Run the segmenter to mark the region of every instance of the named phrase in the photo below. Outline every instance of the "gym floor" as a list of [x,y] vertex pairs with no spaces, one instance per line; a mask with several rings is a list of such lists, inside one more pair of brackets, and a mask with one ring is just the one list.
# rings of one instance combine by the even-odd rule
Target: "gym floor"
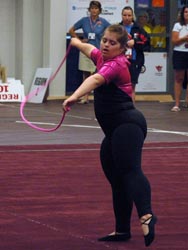
[[[114,218],[113,214],[110,187],[105,178],[100,165],[99,155],[100,143],[103,137],[103,133],[99,127],[94,115],[92,102],[86,105],[77,104],[68,112],[62,125],[59,129],[51,133],[40,132],[28,126],[22,119],[20,115],[20,103],[0,103],[1,118],[0,123],[1,132],[0,137],[0,181],[1,185],[0,192],[1,201],[0,214],[0,249],[7,250],[88,250],[103,250],[107,249],[114,250],[145,250],[143,238],[135,208],[133,212],[131,227],[132,239],[128,242],[113,243],[100,242],[96,239],[114,231]],[[188,151],[188,109],[183,107],[181,112],[175,113],[171,112],[172,102],[147,102],[136,102],[137,108],[143,112],[148,122],[148,133],[143,150],[142,168],[149,179],[152,189],[152,206],[158,218],[158,222],[156,226],[156,239],[149,249],[158,250],[188,250],[188,226],[186,222],[188,218],[188,201],[187,197],[188,183],[187,159]],[[61,119],[62,115],[61,101],[48,101],[41,104],[28,103],[24,109],[25,118],[37,126],[51,129],[55,127]]]
[[[66,114],[63,124],[57,131],[50,133],[46,133],[35,130],[23,122],[20,115],[20,103],[0,103],[1,117],[0,125],[1,129],[0,141],[0,145],[19,145],[54,144],[83,144],[100,143],[103,137],[103,133],[99,127],[94,114],[92,101],[88,104],[76,104],[72,107],[71,111]],[[171,112],[170,110],[173,105],[173,102],[152,102],[148,101],[144,102],[138,101],[135,106],[145,115],[148,125],[148,134],[145,142],[177,142],[188,141],[188,108],[182,108],[180,112]],[[52,128],[56,126],[60,120],[62,115],[62,101],[48,101],[41,104],[28,103],[24,108],[24,114],[27,120],[33,123],[37,126],[47,128]]]

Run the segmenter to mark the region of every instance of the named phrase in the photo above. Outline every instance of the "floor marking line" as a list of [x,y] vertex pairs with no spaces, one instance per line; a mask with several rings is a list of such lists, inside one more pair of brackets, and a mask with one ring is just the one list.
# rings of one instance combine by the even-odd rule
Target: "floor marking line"
[[[84,128],[89,128],[100,129],[100,127],[98,126],[80,125],[78,124],[62,124],[61,127],[69,127]],[[36,122],[31,122],[32,124],[39,125],[49,126],[53,126],[57,125],[56,123],[52,123]],[[16,123],[20,123],[23,124],[26,122],[22,121],[16,121]]]
[[[153,128],[148,128],[148,132],[159,133],[178,134],[176,135],[188,136],[188,132],[173,131],[157,129]],[[68,127],[83,128],[87,128],[100,129],[100,126],[95,126],[83,125],[73,124],[75,125],[71,124],[62,124],[63,127]],[[57,125],[56,123],[52,123],[36,122],[31,122],[32,124],[45,125],[49,126],[53,126]],[[16,123],[26,123],[23,121],[16,121]]]
[[159,133],[165,133],[174,134],[188,136],[188,132],[173,131],[165,130],[158,129],[152,128],[148,128],[148,132]]
[[[58,233],[65,233],[65,231],[60,228],[54,227],[56,226],[51,226],[50,224],[41,222],[38,220],[33,219],[29,217],[22,215],[19,214],[14,212],[8,211],[5,212],[15,217],[26,221],[33,224],[40,225],[38,226],[43,227]],[[73,233],[68,230],[66,233],[68,236],[76,239],[83,240],[91,244],[96,245],[100,244],[97,240],[93,240],[87,237],[87,236],[76,234],[78,233]],[[105,243],[106,244],[103,244],[104,247],[109,249],[116,250],[118,250],[117,249]],[[66,219],[69,217],[64,215],[65,219]]]
[[[70,152],[74,153],[74,152],[91,151],[100,151],[100,146],[99,144],[99,148],[79,148],[61,149],[62,148],[54,149],[50,148],[48,149],[12,149],[8,150],[8,146],[4,146],[7,147],[3,150],[0,149],[0,152],[12,153],[23,152]],[[170,149],[188,149],[188,145],[182,146],[178,146],[179,145],[175,146],[154,146],[148,147],[150,146],[145,147],[144,145],[143,150],[153,150]],[[31,146],[33,147],[32,144]]]

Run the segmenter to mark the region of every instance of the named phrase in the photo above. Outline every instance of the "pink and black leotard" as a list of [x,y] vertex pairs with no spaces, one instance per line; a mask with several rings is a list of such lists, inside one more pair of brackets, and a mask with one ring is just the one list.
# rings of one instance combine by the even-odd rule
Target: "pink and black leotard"
[[143,116],[138,110],[136,110],[133,104],[131,94],[132,96],[132,88],[131,79],[130,75],[129,70],[130,63],[123,53],[122,54],[112,59],[105,61],[103,59],[101,51],[97,49],[94,49],[91,54],[91,58],[96,65],[97,73],[103,76],[106,80],[105,84],[98,88],[94,92],[94,104],[96,117],[106,136],[110,135],[116,127],[123,123],[128,122],[135,123],[139,125],[142,129],[146,137],[146,131],[147,131],[145,118]]

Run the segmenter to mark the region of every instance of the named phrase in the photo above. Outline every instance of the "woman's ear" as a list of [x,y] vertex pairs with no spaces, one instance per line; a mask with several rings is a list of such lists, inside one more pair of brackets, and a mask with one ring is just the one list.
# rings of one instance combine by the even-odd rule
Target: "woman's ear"
[[121,53],[123,53],[127,50],[126,46],[120,48]]

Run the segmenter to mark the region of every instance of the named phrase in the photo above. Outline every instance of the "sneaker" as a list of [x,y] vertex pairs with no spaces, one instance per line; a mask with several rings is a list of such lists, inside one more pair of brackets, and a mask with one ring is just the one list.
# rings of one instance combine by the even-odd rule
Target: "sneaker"
[[170,110],[173,112],[179,112],[180,110],[181,109],[177,106],[175,106]]

